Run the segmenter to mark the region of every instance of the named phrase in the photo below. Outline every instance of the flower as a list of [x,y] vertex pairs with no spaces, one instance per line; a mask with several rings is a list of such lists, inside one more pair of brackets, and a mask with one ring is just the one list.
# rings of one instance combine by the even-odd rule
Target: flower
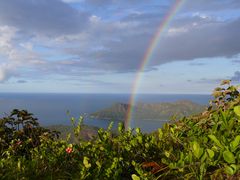
[[18,146],[22,144],[22,141],[18,140],[16,143],[16,146]]
[[73,152],[73,149],[71,147],[67,147],[66,150],[67,153],[69,154]]

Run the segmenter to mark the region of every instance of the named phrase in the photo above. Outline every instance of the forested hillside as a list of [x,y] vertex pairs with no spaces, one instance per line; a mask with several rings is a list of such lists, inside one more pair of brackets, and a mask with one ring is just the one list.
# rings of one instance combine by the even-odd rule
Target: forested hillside
[[[198,113],[204,110],[205,106],[197,104],[190,101],[184,100],[180,101],[179,101],[171,103],[150,103],[152,104],[146,103],[139,103],[132,107],[133,109],[134,114],[133,118],[137,120],[168,120],[173,116],[177,116],[175,117],[180,118],[184,116],[187,116]],[[117,120],[121,120],[123,121],[126,117],[130,105],[121,103],[116,103],[110,107],[97,112],[91,114],[91,118],[104,119]]]

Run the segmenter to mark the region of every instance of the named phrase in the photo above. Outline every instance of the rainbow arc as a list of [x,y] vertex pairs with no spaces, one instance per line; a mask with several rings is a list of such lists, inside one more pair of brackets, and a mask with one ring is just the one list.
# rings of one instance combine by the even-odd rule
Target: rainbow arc
[[136,75],[135,79],[132,86],[131,96],[129,101],[129,105],[127,113],[125,120],[125,128],[131,128],[131,123],[134,111],[134,108],[133,108],[136,102],[136,97],[138,90],[140,86],[143,75],[143,73],[150,60],[151,60],[154,52],[161,40],[161,38],[164,32],[168,27],[170,23],[174,18],[176,14],[183,5],[186,0],[176,0],[164,17],[159,26],[156,32],[151,40],[147,49],[142,60],[137,72]]

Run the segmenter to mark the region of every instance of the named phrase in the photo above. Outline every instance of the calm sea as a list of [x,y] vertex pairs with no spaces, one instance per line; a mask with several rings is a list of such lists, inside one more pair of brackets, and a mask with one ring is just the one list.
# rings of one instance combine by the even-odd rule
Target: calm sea
[[[70,118],[73,117],[77,118],[81,115],[90,113],[95,112],[110,106],[114,103],[128,103],[130,95],[128,94],[41,94],[9,93],[0,93],[0,118],[10,113],[11,110],[16,108],[19,109],[25,109],[34,114],[39,120],[40,124],[45,125],[61,124],[68,125],[70,124]],[[190,100],[197,103],[202,104],[207,104],[211,97],[208,95],[174,95],[152,94],[142,94],[137,96],[136,101],[139,102],[153,103],[162,102],[173,102],[179,100]],[[140,127],[143,131],[148,132],[155,130],[160,127],[166,122],[164,121],[146,121],[142,120],[142,121],[137,120],[132,123],[132,127]],[[111,121],[105,120],[89,119],[85,119],[84,122],[86,124],[106,128]],[[69,110],[70,115],[66,114]],[[113,125],[117,126],[118,122]]]

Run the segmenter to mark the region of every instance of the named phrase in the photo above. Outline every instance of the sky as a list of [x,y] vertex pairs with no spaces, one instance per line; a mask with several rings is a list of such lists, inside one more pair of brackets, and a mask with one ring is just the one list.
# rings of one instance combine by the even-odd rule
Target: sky
[[0,92],[55,93],[131,93],[137,74],[142,73],[137,93],[182,94],[210,94],[214,88],[219,85],[222,79],[231,79],[234,84],[240,84],[240,0],[185,0],[162,33],[150,59],[143,70],[139,72],[145,53],[164,18],[175,4],[177,0],[0,0]]

